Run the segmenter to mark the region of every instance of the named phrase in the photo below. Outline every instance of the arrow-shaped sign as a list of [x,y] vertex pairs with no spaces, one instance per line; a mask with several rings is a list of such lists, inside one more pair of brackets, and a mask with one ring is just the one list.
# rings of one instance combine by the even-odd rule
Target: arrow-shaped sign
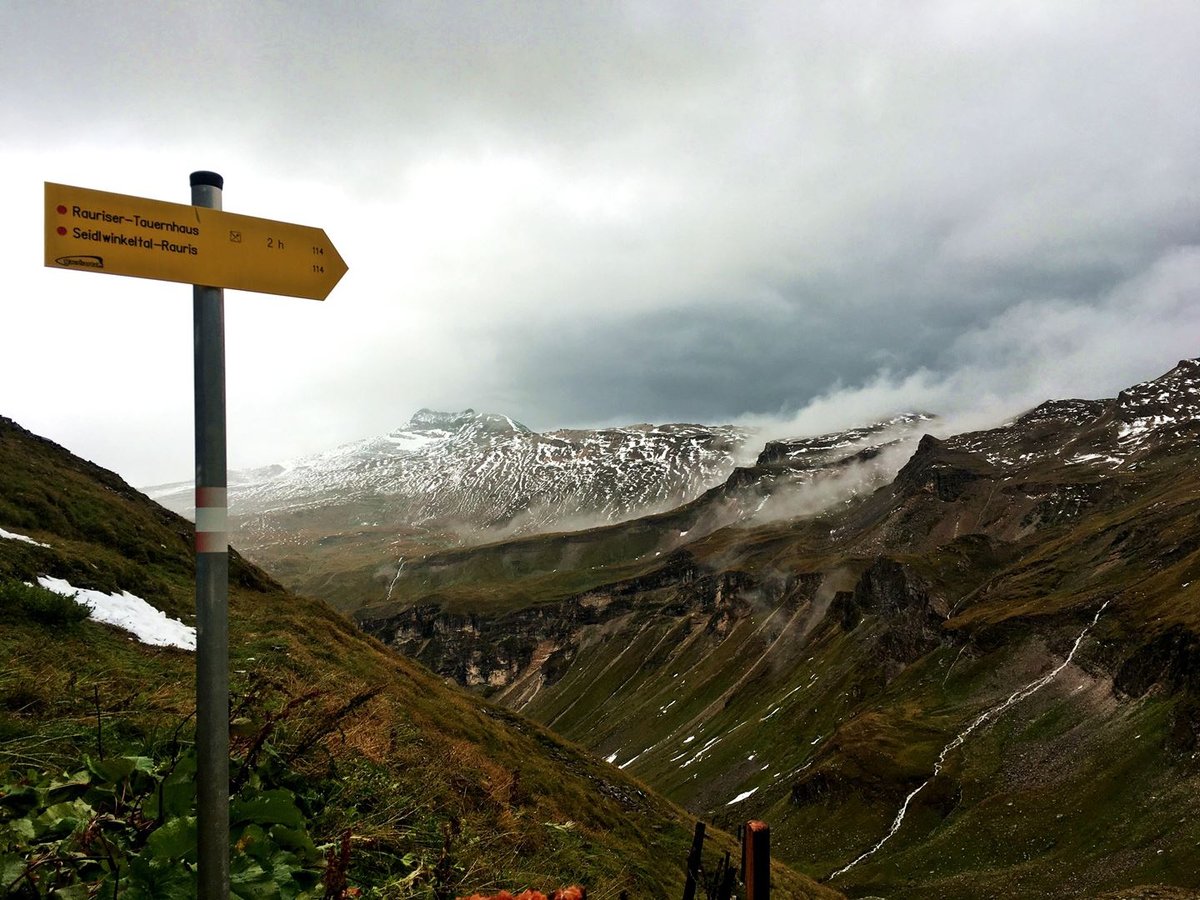
[[322,229],[197,207],[46,182],[45,187],[45,266],[324,300],[348,268]]

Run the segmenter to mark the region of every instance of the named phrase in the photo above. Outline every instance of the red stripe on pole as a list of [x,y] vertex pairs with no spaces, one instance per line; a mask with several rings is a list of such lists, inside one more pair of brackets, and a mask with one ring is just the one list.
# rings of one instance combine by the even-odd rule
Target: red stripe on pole
[[227,506],[227,487],[196,487],[196,507],[223,507]]
[[225,553],[228,549],[227,532],[196,532],[196,553]]

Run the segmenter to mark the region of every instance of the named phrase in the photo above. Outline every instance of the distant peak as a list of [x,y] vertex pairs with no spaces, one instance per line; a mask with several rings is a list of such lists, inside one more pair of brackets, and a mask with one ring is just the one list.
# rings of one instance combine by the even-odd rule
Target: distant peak
[[432,410],[428,408],[421,408],[410,418],[409,427],[415,429],[433,429],[454,430],[473,419],[477,414],[470,407],[459,412],[449,412]]
[[488,431],[509,431],[529,433],[530,429],[507,416],[488,413],[479,413],[470,407],[458,412],[447,412],[422,408],[413,415],[407,428],[414,430],[435,430],[456,431],[470,425],[481,427]]

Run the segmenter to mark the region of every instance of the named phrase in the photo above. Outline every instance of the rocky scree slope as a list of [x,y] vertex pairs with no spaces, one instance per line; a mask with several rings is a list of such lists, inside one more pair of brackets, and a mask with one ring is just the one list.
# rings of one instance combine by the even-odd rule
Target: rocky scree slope
[[[455,896],[483,889],[587,883],[595,893],[673,896],[680,893],[692,822],[683,812],[612,767],[519,715],[447,686],[440,678],[390,652],[321,602],[292,594],[234,552],[231,556],[230,625],[236,743],[270,731],[273,739],[305,742],[312,728],[351,708],[284,772],[309,818],[309,829],[320,844],[351,832],[351,882],[370,896],[423,897],[437,889]],[[60,773],[103,745],[105,755],[154,754],[177,739],[190,744],[195,659],[187,651],[143,645],[123,631],[89,621],[67,629],[33,618],[3,602],[0,614],[0,768]],[[152,502],[121,479],[0,416],[0,583],[49,575],[110,594],[128,590],[184,622],[194,621],[192,524]],[[781,867],[775,874],[789,896],[834,896]],[[713,853],[733,846],[728,837],[718,836]]]
[[[738,470],[724,485],[671,513],[573,535],[552,535],[426,557],[401,574],[391,601],[362,611],[361,623],[374,634],[588,746],[696,812],[726,825],[756,815],[773,823],[773,845],[790,863],[856,897],[1143,896],[1149,890],[1200,890],[1200,376],[1200,361],[1186,360],[1160,378],[1130,388],[1111,400],[1048,402],[1000,428],[939,440],[927,435],[889,483],[804,510],[803,491],[790,502],[800,516],[759,525],[745,515],[770,473]],[[834,472],[880,455],[867,446],[825,468]]]

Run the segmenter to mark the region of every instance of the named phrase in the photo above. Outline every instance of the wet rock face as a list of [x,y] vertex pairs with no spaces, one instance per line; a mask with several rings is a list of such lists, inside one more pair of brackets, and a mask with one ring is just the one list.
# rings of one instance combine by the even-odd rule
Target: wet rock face
[[946,465],[929,469],[929,480],[935,496],[943,502],[951,502],[962,497],[973,482],[979,480],[979,475],[964,469]]
[[1168,748],[1181,755],[1192,757],[1200,750],[1200,695],[1188,694],[1180,700],[1173,713],[1168,738]]
[[896,482],[905,492],[932,494],[944,502],[952,502],[963,496],[975,481],[994,475],[992,468],[983,458],[956,448],[930,435],[925,435],[921,439],[916,451],[897,476]]
[[548,679],[556,672],[561,676],[570,661],[561,654],[576,629],[587,624],[594,624],[624,608],[585,602],[581,598],[548,607],[538,607],[490,618],[445,612],[435,605],[413,606],[383,620],[360,622],[361,627],[392,646],[402,654],[418,660],[439,674],[468,687],[504,687],[525,670],[539,651],[545,661],[544,672]]
[[[1021,525],[1036,528],[1042,528],[1069,523],[1079,518],[1103,498],[1105,491],[1104,486],[1099,483],[1062,484],[1051,489],[1021,520]],[[1021,484],[1019,490],[1040,494],[1036,486]]]
[[718,642],[731,632],[740,620],[753,614],[756,604],[773,604],[782,599],[792,608],[814,595],[822,579],[818,574],[761,579],[737,570],[705,574],[687,552],[676,552],[653,572],[564,600],[493,616],[449,613],[434,604],[414,605],[383,618],[360,620],[360,627],[441,675],[468,687],[504,688],[535,669],[544,687],[556,683],[568,670],[588,632],[633,612],[675,619],[690,617]]
[[701,576],[694,560],[687,552],[676,552],[655,572],[555,603],[529,607],[496,616],[449,613],[436,604],[415,605],[379,619],[361,618],[360,627],[409,657],[418,660],[436,672],[467,687],[506,687],[536,660],[547,685],[564,675],[576,651],[579,631],[628,613],[635,596],[676,586],[686,608],[697,603],[701,609],[735,587],[729,575]]
[[1120,665],[1114,678],[1114,689],[1131,697],[1141,697],[1154,687],[1159,686],[1170,692],[1185,690],[1193,696],[1200,696],[1200,636],[1180,625],[1176,625],[1141,646]]
[[830,614],[847,631],[854,630],[867,615],[877,615],[888,623],[888,629],[880,639],[881,650],[888,661],[904,664],[912,662],[951,640],[940,628],[948,611],[944,600],[932,596],[925,584],[896,561],[880,557],[863,573],[852,592],[839,592],[831,603]]
[[1139,647],[1117,668],[1113,682],[1114,692],[1138,699],[1156,689],[1178,697],[1172,713],[1166,740],[1167,749],[1193,761],[1200,748],[1200,636],[1180,625],[1176,625]]

